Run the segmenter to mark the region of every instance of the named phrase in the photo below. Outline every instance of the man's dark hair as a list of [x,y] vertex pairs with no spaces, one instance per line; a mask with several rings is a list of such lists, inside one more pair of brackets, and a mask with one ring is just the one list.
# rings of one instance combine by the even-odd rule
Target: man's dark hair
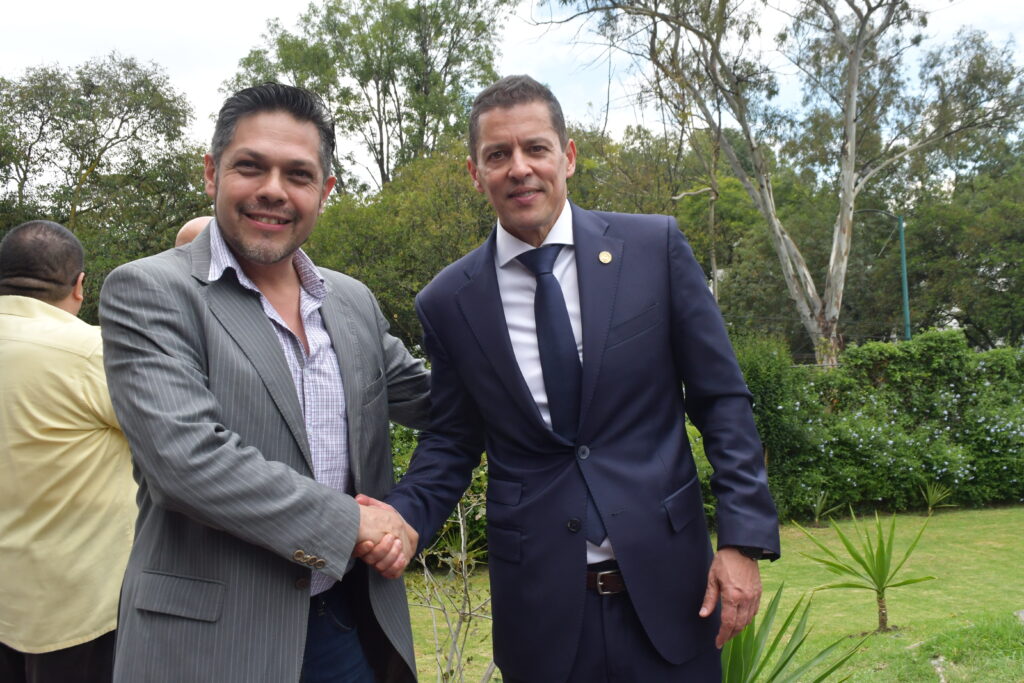
[[236,92],[225,101],[219,112],[211,145],[211,153],[215,165],[219,167],[221,156],[233,138],[239,120],[253,114],[267,112],[286,112],[299,121],[313,123],[318,130],[320,138],[320,162],[324,175],[324,180],[331,176],[332,161],[336,143],[334,121],[322,99],[310,91],[292,86],[269,82]]
[[552,126],[556,133],[563,151],[568,141],[568,136],[562,110],[558,101],[548,88],[527,75],[515,75],[505,77],[482,91],[475,99],[470,113],[469,134],[469,153],[472,160],[476,162],[477,145],[479,138],[479,118],[483,113],[498,108],[510,108],[517,105],[540,101],[547,104]]
[[82,245],[75,235],[58,223],[42,220],[37,220],[24,223],[10,230],[0,243],[0,295],[17,295],[35,298],[53,304],[66,298],[72,291],[75,283],[84,266],[84,253]]

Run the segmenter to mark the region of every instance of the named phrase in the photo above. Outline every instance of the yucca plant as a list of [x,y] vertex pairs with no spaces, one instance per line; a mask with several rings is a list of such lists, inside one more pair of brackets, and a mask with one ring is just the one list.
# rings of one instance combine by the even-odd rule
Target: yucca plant
[[927,516],[931,517],[935,509],[941,507],[954,507],[956,505],[942,502],[952,495],[952,490],[947,486],[939,482],[934,482],[928,481],[924,486],[919,488],[927,508]]
[[842,502],[830,507],[827,506],[828,502],[828,493],[824,490],[820,490],[812,501],[811,509],[814,527],[819,527],[824,526],[821,522],[822,518],[827,517],[837,510],[842,506]]
[[838,588],[866,589],[875,592],[878,614],[877,632],[889,631],[886,597],[887,589],[933,580],[934,576],[923,576],[895,581],[896,576],[916,547],[927,525],[927,519],[899,561],[894,563],[894,543],[897,516],[893,514],[887,535],[876,511],[876,536],[872,538],[869,530],[863,530],[851,507],[850,511],[860,548],[844,533],[834,521],[830,522],[852,562],[843,559],[817,539],[807,529],[793,522],[826,556],[817,557],[802,553],[806,557],[824,566],[835,574],[853,579],[819,586],[813,590],[824,590]]
[[786,616],[773,639],[769,643],[769,636],[776,617],[784,586],[780,586],[767,606],[759,623],[756,616],[742,631],[724,645],[722,651],[723,683],[786,683],[797,680],[819,682],[831,675],[853,655],[864,641],[863,639],[841,655],[813,678],[807,677],[809,672],[826,662],[846,639],[841,638],[817,653],[798,667],[794,664],[795,656],[804,644],[809,633],[807,625],[811,600],[802,596]]

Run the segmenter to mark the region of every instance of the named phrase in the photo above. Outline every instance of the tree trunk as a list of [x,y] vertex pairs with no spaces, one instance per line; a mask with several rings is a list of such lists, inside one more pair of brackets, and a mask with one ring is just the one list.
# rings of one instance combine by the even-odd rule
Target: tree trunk
[[885,599],[884,592],[877,592],[876,595],[878,614],[878,632],[885,632],[889,630],[887,605]]

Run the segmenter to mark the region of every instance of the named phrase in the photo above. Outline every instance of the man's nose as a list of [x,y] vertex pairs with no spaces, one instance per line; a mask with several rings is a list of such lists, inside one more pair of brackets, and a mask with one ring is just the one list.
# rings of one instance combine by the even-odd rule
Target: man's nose
[[264,181],[261,185],[258,191],[258,196],[261,200],[273,203],[283,201],[287,198],[284,186],[284,178],[282,172],[276,169],[271,169],[264,177]]
[[511,154],[509,172],[511,177],[520,180],[528,176],[532,173],[532,169],[528,162],[528,158],[521,149],[514,149]]

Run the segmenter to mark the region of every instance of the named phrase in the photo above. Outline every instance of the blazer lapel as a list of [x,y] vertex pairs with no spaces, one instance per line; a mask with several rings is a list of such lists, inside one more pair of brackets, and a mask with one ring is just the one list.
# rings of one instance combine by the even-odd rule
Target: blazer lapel
[[512,346],[502,305],[495,267],[496,238],[493,232],[490,237],[474,254],[474,258],[466,265],[467,283],[455,292],[456,303],[482,352],[488,359],[500,381],[516,402],[523,406],[539,425],[546,429],[543,419],[520,371]]
[[352,471],[352,483],[359,491],[362,480],[362,456],[360,450],[362,441],[358,436],[361,431],[362,403],[363,397],[359,391],[362,366],[367,362],[359,356],[361,347],[349,326],[353,316],[348,309],[348,304],[333,287],[331,283],[327,282],[328,292],[321,307],[321,314],[339,364],[345,398],[346,412],[349,436],[348,440],[349,464]]
[[224,274],[218,281],[207,283],[210,258],[209,233],[199,236],[193,243],[193,276],[207,284],[207,299],[211,312],[254,367],[292,434],[312,472],[312,461],[300,405],[287,363],[272,324],[264,312],[257,296],[239,284],[233,272]]
[[579,426],[582,435],[588,408],[594,396],[615,302],[621,268],[623,249],[623,240],[607,236],[608,224],[598,216],[572,204],[573,229],[583,331],[583,367]]

